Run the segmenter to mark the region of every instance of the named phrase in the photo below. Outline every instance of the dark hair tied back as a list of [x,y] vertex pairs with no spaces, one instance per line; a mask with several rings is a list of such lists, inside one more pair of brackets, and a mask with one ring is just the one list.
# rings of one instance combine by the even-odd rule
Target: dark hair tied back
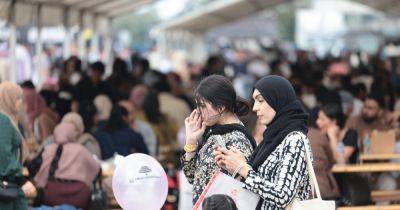
[[243,116],[248,114],[250,110],[250,104],[245,100],[239,97],[237,97],[236,100],[236,102],[233,108],[233,112],[239,116]]
[[195,91],[196,101],[198,104],[203,100],[209,101],[215,108],[225,107],[225,110],[232,112],[240,116],[246,115],[249,112],[250,108],[249,104],[244,99],[238,98],[231,82],[228,78],[220,75],[212,75],[203,79],[197,87]]

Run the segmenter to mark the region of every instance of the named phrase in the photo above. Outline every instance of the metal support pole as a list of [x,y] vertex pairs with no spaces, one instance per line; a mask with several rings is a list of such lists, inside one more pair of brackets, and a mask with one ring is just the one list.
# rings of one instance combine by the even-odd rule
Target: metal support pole
[[108,24],[107,24],[110,29],[105,35],[105,40],[104,47],[105,55],[106,71],[105,76],[111,75],[112,71],[112,64],[113,60],[112,51],[112,35],[111,30],[112,24],[112,20],[110,17],[108,20]]
[[16,50],[17,38],[16,29],[15,16],[15,12],[16,0],[12,0],[8,16],[8,23],[10,31],[9,38],[9,77],[8,79],[12,82],[16,82],[17,78],[16,59]]
[[63,44],[63,57],[64,59],[68,59],[69,58],[71,54],[70,49],[71,41],[71,37],[69,29],[69,25],[68,21],[69,21],[68,17],[69,13],[69,7],[64,7],[63,12],[63,25],[65,32],[65,38]]

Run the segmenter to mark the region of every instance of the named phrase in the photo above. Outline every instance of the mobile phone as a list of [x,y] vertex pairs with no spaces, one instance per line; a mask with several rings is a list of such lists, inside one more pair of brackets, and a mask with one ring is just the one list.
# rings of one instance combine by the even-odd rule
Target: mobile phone
[[222,137],[219,135],[214,136],[216,137],[216,144],[214,144],[218,147],[222,147],[221,148],[227,149],[226,146],[226,144]]

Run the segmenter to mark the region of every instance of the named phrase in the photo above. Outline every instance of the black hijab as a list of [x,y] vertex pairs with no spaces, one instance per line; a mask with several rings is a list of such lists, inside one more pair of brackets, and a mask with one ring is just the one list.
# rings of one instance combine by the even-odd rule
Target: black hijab
[[266,129],[263,134],[263,140],[255,150],[251,158],[250,163],[254,170],[258,171],[259,166],[264,163],[267,158],[285,138],[290,133],[294,131],[298,131],[307,135],[308,128],[307,130],[308,117],[297,98],[294,89],[288,80],[282,77],[273,75],[269,76],[266,76],[260,79],[255,85],[255,87],[261,94],[266,101],[276,112],[274,119],[268,124]]

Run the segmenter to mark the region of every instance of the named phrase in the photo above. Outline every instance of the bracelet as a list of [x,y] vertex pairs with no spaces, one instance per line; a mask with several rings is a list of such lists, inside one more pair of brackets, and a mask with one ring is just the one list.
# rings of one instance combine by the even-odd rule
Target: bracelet
[[184,147],[184,151],[188,153],[190,153],[195,152],[197,148],[197,144],[186,144]]
[[243,167],[247,166],[247,163],[246,163],[239,165],[232,174],[232,178],[233,176],[235,178],[238,173]]

